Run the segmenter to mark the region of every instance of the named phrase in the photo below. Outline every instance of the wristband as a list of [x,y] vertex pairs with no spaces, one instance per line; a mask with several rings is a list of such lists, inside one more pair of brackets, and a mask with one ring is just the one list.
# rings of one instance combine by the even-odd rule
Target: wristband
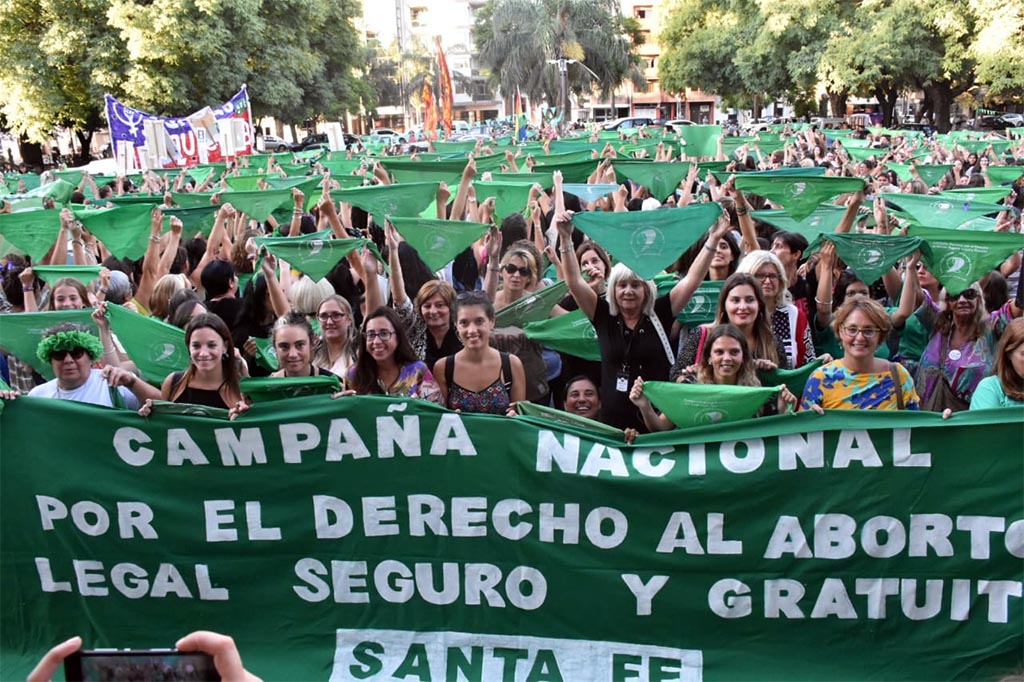
[[25,292],[29,292],[34,291],[34,285],[22,285],[22,291]]
[[823,301],[819,300],[815,295],[814,300],[817,304],[831,306],[833,302],[832,300],[827,301]]
[[500,268],[498,267],[493,267],[489,266],[488,269],[489,271],[494,272],[500,272]]
[[705,244],[703,248],[708,251],[713,253],[717,251],[717,249],[707,244]]
[[105,294],[104,295],[108,293],[108,288],[106,287],[102,287],[97,291],[101,294]]
[[740,206],[738,205],[735,210],[737,215],[742,216],[748,214],[749,208],[745,205]]

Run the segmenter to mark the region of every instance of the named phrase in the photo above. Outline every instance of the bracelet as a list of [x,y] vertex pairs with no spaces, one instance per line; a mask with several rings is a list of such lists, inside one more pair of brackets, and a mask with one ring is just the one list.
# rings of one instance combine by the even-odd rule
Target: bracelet
[[106,287],[101,287],[98,291],[98,293],[103,294],[105,294],[104,295],[108,293],[108,288]]
[[559,248],[558,251],[562,254],[566,254],[570,253],[570,249],[564,248]]
[[114,354],[116,352],[114,348],[110,347],[111,348],[105,347],[104,347],[103,351],[104,355],[110,354]]
[[158,235],[153,235],[150,237],[150,241],[154,243],[160,243],[161,239],[162,238]]
[[748,206],[744,205],[737,205],[735,210],[737,215],[742,216],[747,214],[749,210]]
[[22,291],[25,292],[29,292],[34,291],[34,285],[22,285]]
[[498,267],[489,266],[488,269],[489,271],[494,272],[500,272],[500,268]]
[[703,248],[707,251],[714,253],[718,250],[717,249],[707,244],[705,244]]
[[828,306],[832,305],[833,301],[831,300],[827,301],[823,301],[819,300],[815,295],[814,300],[815,302],[820,305],[824,305]]

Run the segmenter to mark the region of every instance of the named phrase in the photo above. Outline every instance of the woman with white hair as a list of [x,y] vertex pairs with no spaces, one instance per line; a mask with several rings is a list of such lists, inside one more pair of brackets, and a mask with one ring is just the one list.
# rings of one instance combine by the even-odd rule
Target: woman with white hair
[[[703,248],[685,277],[678,282],[668,294],[657,298],[657,288],[652,281],[644,280],[622,263],[615,264],[608,278],[605,296],[601,298],[582,276],[579,263],[571,247],[572,213],[564,210],[555,215],[560,239],[559,252],[566,281],[573,296],[595,328],[601,353],[601,421],[619,428],[634,428],[641,432],[648,431],[638,408],[629,400],[629,392],[637,378],[666,381],[676,356],[669,342],[667,331],[706,275],[715,253],[715,248]],[[715,244],[730,228],[728,216],[724,215],[711,229],[707,244]],[[556,186],[556,202],[561,197]]]
[[747,254],[740,262],[736,272],[751,274],[758,283],[765,300],[772,312],[771,325],[773,334],[785,348],[789,366],[795,369],[811,362],[817,358],[806,314],[792,303],[785,269],[776,255],[769,251],[755,250]]

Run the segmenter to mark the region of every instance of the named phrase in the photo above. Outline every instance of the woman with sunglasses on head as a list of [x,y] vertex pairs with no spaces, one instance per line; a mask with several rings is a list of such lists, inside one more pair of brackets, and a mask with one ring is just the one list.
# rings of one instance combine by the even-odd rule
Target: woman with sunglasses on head
[[856,296],[847,300],[835,313],[833,328],[843,347],[844,357],[817,368],[811,375],[806,383],[801,401],[801,409],[821,412],[825,409],[850,409],[919,410],[921,405],[911,375],[902,365],[876,357],[875,352],[891,330],[890,316],[879,303],[867,297]]
[[514,403],[525,399],[526,381],[522,362],[518,357],[497,350],[489,346],[490,335],[495,323],[494,307],[484,292],[471,292],[460,295],[456,305],[456,328],[464,347],[461,351],[437,361],[434,368],[443,399],[441,403],[450,409],[464,412],[507,415]]
[[[1021,316],[1022,311],[1016,300],[1007,301],[1000,309],[990,313],[986,310],[980,286],[976,282],[960,292],[943,291],[937,304],[928,298],[913,314],[929,336],[914,378],[922,401],[922,409],[940,412],[950,410],[954,412],[968,409],[973,392],[983,378],[992,372],[998,339],[1012,320]],[[910,281],[904,289],[912,288],[917,278],[916,260],[920,256],[914,256],[906,275]],[[905,313],[912,297],[905,294],[906,304],[901,300],[900,310]]]
[[441,403],[441,393],[429,368],[417,358],[410,344],[401,320],[392,309],[381,306],[370,312],[364,321],[362,336],[363,340],[354,366],[350,368],[347,377],[347,386],[350,391],[360,395],[383,395],[419,398],[437,403]]

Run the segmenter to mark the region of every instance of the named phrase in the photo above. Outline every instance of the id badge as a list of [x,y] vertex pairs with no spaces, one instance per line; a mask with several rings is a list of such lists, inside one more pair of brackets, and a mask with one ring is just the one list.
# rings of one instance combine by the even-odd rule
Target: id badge
[[629,391],[629,377],[628,373],[624,372],[619,372],[616,377],[616,382],[615,386],[617,392],[622,392],[624,393]]

